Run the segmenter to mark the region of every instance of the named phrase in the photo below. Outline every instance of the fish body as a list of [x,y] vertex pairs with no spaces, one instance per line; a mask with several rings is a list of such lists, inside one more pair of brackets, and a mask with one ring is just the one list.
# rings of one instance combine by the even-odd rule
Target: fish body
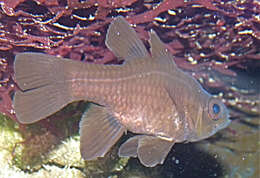
[[93,106],[83,114],[80,124],[80,130],[81,154],[84,159],[89,160],[104,156],[122,135],[127,130],[137,134],[122,144],[119,150],[119,156],[125,156],[138,157],[142,164],[149,167],[162,163],[175,142],[193,142],[209,137],[229,124],[228,113],[227,109],[223,103],[206,92],[194,78],[180,70],[174,62],[171,55],[154,31],[150,31],[150,54],[132,27],[121,17],[117,17],[111,24],[108,30],[106,38],[106,45],[117,57],[125,60],[124,65],[105,65],[85,63],[38,53],[21,53],[17,55],[14,66],[15,72],[15,79],[21,90],[16,92],[14,98],[14,106],[18,120],[22,123],[27,124],[43,119],[59,110],[69,103],[75,101],[84,100],[99,104]]

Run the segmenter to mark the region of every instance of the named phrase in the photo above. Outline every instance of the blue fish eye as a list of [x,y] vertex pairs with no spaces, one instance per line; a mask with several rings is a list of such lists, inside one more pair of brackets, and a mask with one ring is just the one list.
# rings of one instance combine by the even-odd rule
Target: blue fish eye
[[220,111],[220,106],[217,104],[213,104],[213,106],[212,106],[214,114],[218,114]]

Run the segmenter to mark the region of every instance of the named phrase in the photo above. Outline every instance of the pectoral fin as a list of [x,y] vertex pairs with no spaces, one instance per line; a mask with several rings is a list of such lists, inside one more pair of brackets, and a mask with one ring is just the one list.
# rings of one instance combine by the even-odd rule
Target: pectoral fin
[[148,55],[148,53],[144,45],[140,39],[138,37],[135,31],[123,17],[119,16],[113,21],[109,27],[107,34],[105,43],[108,48],[118,57],[126,60],[133,59],[142,58]]
[[80,124],[80,149],[82,157],[86,160],[92,160],[98,157],[103,157],[116,142],[122,135],[124,133],[125,129],[114,117],[106,108],[101,106],[94,105],[87,111],[86,111],[82,117]]
[[167,155],[171,149],[174,144],[174,142],[170,142],[159,138],[157,137],[150,136],[147,136],[140,138],[138,142],[138,147],[137,151],[138,157],[141,163],[146,166],[149,167],[153,167],[157,165],[158,164],[162,164],[164,161]]

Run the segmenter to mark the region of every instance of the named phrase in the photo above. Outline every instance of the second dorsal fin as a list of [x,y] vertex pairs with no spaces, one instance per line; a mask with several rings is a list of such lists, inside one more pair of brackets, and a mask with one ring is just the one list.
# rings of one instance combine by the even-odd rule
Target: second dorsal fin
[[116,56],[123,59],[127,60],[132,59],[143,58],[148,55],[148,53],[144,45],[140,39],[138,37],[135,31],[123,17],[119,16],[113,21],[109,27],[106,37],[106,42],[105,40],[106,45],[114,54]]
[[173,70],[173,68],[177,68],[177,67],[174,61],[173,62],[173,57],[171,53],[169,51],[165,46],[158,36],[154,30],[151,30],[149,34],[150,35],[150,39],[149,41],[151,48],[151,54],[154,60],[156,60],[161,63],[166,64],[164,65],[170,67],[171,70]]

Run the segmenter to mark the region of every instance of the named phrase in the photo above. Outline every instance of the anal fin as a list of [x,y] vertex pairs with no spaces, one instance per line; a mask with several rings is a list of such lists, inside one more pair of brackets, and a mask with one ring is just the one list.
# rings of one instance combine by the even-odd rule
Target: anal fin
[[118,153],[119,156],[122,157],[137,157],[137,154],[138,142],[141,137],[143,137],[142,135],[138,135],[130,138],[120,146]]
[[168,141],[154,136],[142,135],[138,135],[131,138],[130,138],[124,143],[120,146],[118,154],[121,157],[138,157],[141,163],[147,167],[153,167],[157,165],[158,164],[162,164],[164,161],[167,155],[170,151],[175,142],[171,141]]
[[140,139],[139,139],[137,152],[138,156],[139,159],[142,164],[148,167],[153,167],[157,165],[158,164],[163,164],[164,161],[167,155],[170,151],[172,147],[174,144],[174,142],[170,142],[166,140],[161,139],[157,137],[149,136],[145,136]]
[[80,148],[83,159],[88,160],[92,160],[98,157],[103,157],[116,142],[122,135],[124,133],[125,129],[113,115],[104,107],[96,105],[92,105],[90,109],[83,114],[80,124]]

